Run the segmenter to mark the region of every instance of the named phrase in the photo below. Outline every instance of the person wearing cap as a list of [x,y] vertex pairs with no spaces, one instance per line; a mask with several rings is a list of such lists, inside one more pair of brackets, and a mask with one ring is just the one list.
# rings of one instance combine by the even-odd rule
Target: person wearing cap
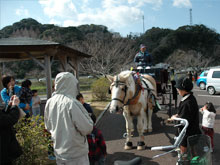
[[146,46],[143,44],[140,45],[140,50],[136,55],[134,59],[135,64],[136,62],[137,67],[141,66],[141,67],[145,68],[147,67],[151,67],[152,65],[152,57],[146,50]]
[[[183,140],[180,145],[181,154],[182,154],[186,156],[187,148],[187,138],[190,136],[198,134],[202,134],[201,133],[199,125],[199,108],[196,99],[191,91],[193,88],[193,84],[191,80],[187,77],[182,77],[177,80],[176,87],[178,92],[182,97],[181,101],[180,101],[178,109],[178,113],[172,116],[171,119],[172,119],[175,117],[186,119],[189,123],[189,125],[187,128],[185,138],[184,136]],[[178,129],[178,132],[180,132],[183,128],[181,125]]]

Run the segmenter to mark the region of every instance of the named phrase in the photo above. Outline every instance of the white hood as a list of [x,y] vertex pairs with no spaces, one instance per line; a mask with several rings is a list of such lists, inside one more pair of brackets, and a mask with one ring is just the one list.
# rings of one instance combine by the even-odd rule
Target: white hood
[[62,72],[58,74],[55,79],[55,90],[53,94],[53,95],[58,94],[62,94],[69,97],[73,98],[77,98],[76,97],[78,93],[77,84],[78,86],[78,81],[73,74],[72,74],[68,72]]

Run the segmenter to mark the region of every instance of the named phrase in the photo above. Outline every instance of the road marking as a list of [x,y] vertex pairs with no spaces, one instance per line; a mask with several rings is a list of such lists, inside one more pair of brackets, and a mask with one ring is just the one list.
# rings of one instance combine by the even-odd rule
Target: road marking
[[206,90],[197,89],[193,89],[193,91],[198,91],[202,92],[205,91],[206,93]]
[[220,97],[219,95],[199,95],[197,96],[208,97]]

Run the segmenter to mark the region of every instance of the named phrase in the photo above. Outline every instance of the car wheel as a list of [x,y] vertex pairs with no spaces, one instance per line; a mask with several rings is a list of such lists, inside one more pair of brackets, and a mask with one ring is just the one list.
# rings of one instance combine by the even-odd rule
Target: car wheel
[[202,82],[199,84],[199,86],[201,90],[205,90],[206,85],[204,84],[206,83]]
[[208,87],[208,92],[210,95],[214,95],[215,94],[215,90],[214,87]]

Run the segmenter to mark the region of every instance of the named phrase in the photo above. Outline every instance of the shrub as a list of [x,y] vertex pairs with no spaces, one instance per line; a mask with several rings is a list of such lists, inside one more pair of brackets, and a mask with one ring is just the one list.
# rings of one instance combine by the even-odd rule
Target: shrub
[[105,78],[103,77],[99,79],[94,82],[91,87],[92,89],[92,94],[93,98],[98,100],[103,101],[107,99],[108,97],[108,92],[110,84],[108,80]]
[[19,142],[22,148],[23,152],[23,154],[16,160],[15,164],[45,164],[46,159],[45,158],[47,155],[49,141],[44,132],[45,126],[42,117],[36,116],[38,117],[32,117],[27,119],[23,119],[18,122],[15,126],[17,133],[16,135]]

